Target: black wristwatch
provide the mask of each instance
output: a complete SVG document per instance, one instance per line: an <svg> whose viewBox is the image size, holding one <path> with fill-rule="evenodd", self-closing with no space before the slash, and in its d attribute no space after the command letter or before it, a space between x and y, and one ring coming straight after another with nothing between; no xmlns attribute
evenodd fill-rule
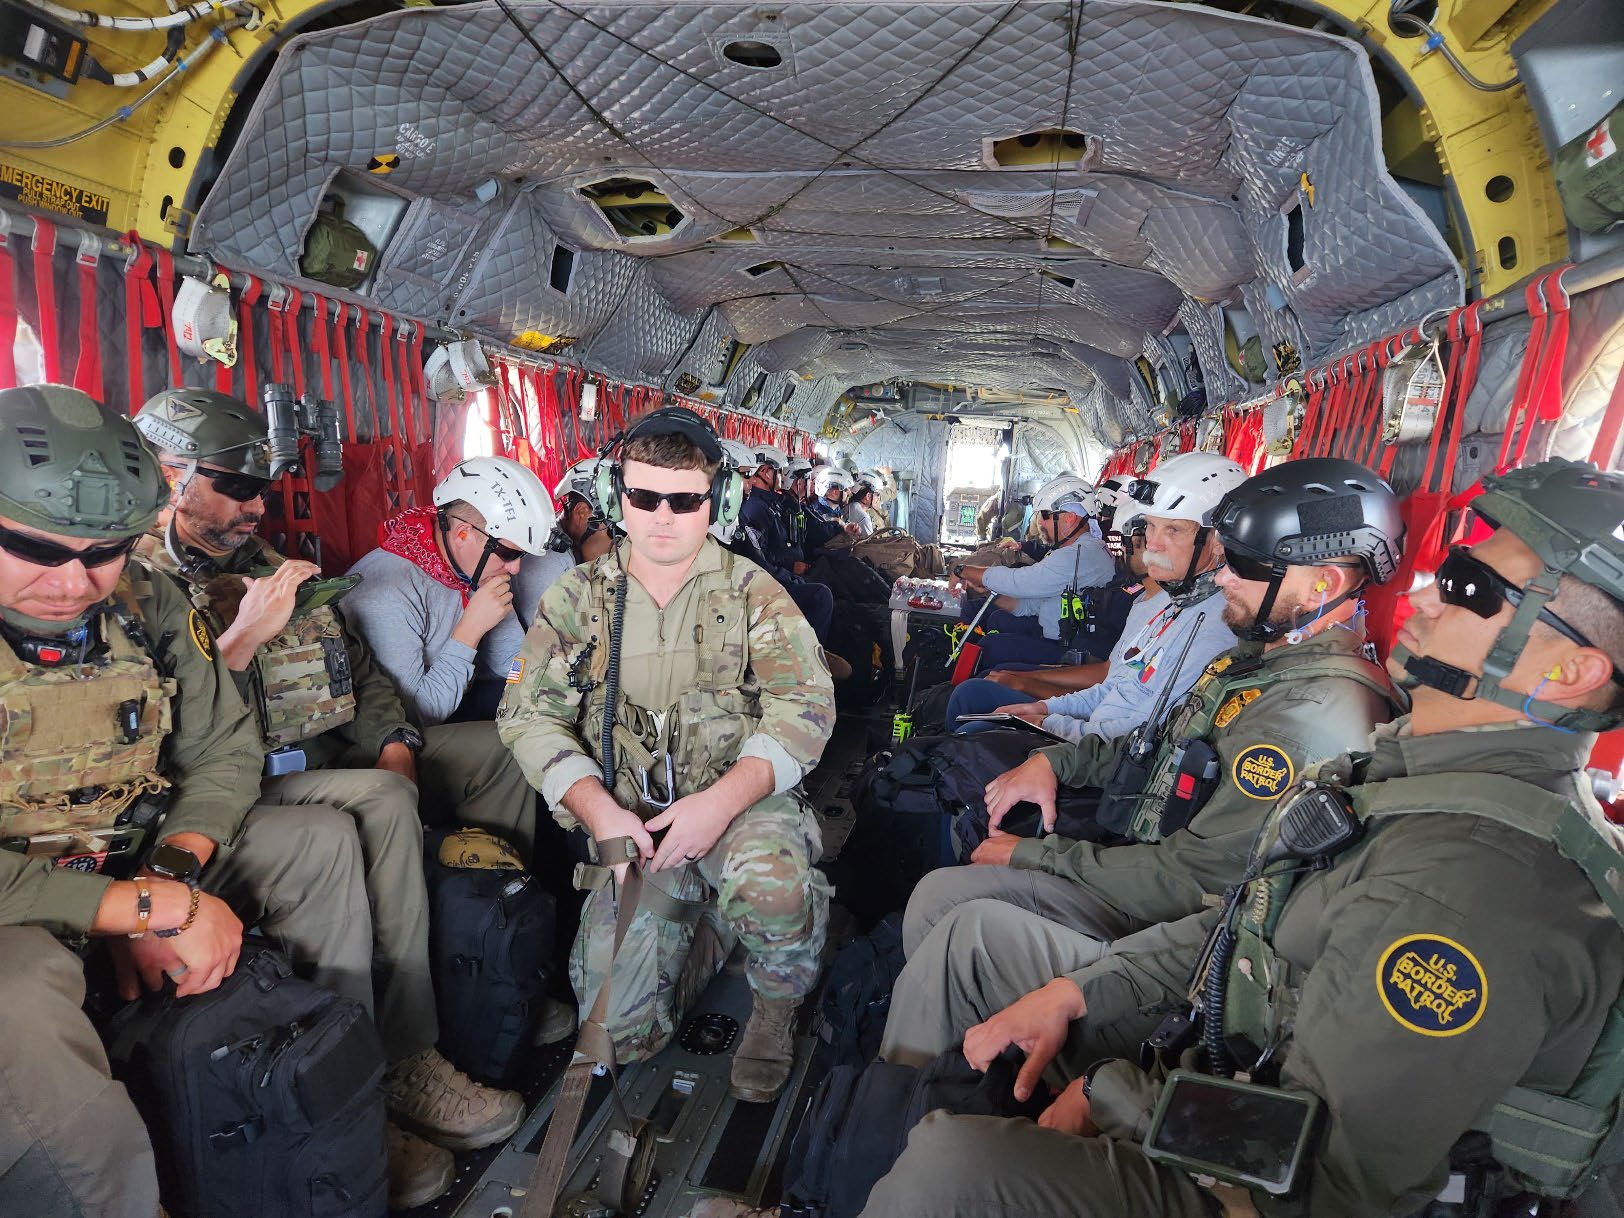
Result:
<svg viewBox="0 0 1624 1218"><path fill-rule="evenodd" d="M397 743L406 745L415 756L421 753L425 744L423 736L417 731L410 727L401 727L392 731L382 739L380 748Z"/></svg>
<svg viewBox="0 0 1624 1218"><path fill-rule="evenodd" d="M156 845L145 864L145 869L157 877L186 884L190 888L196 889L200 881L202 866L199 860L191 851L167 842Z"/></svg>

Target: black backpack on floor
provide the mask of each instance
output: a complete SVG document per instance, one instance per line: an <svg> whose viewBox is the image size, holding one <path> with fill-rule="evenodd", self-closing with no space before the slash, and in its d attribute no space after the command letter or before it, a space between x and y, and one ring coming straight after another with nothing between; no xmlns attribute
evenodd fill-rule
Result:
<svg viewBox="0 0 1624 1218"><path fill-rule="evenodd" d="M1012 1096L1018 1066L1006 1057L997 1058L984 1075L970 1068L960 1048L952 1048L922 1069L878 1061L836 1067L823 1079L794 1134L785 1168L780 1218L858 1218L875 1184L888 1173L904 1149L909 1133L926 1114L941 1108L956 1114L1036 1118L1048 1104L1047 1096L1019 1103Z"/></svg>
<svg viewBox="0 0 1624 1218"><path fill-rule="evenodd" d="M440 1026L439 1049L448 1060L476 1081L491 1086L508 1086L524 1063L545 1002L554 959L556 902L530 873L521 869L507 844L482 830L467 830L454 834L433 830L426 835L424 851L430 909L429 955ZM469 865L450 865L441 861L442 846L447 854Z"/></svg>
<svg viewBox="0 0 1624 1218"><path fill-rule="evenodd" d="M847 942L836 952L829 966L812 1029L818 1042L815 1052L823 1069L844 1065L864 1065L878 1054L893 990L904 965L901 913L894 913L881 920L870 933Z"/></svg>
<svg viewBox="0 0 1624 1218"><path fill-rule="evenodd" d="M855 825L839 858L829 867L840 900L866 925L905 905L914 887L928 871L965 862L989 832L983 790L992 779L1024 762L1033 750L1054 742L1036 732L1015 728L968 734L916 736L867 762L854 787ZM1077 840L1114 841L1093 819L1099 798L1097 790L1062 788L1057 799L1057 834ZM1022 802L1005 815L1001 828L1019 836L1037 836L1040 830L1037 805Z"/></svg>
<svg viewBox="0 0 1624 1218"><path fill-rule="evenodd" d="M104 1034L114 1076L125 1085L153 1136L162 1196L169 1213L180 1218L377 1218L386 1208L385 1104L380 1084L385 1069L384 1050L362 1005L294 975L287 958L263 941L249 936L232 974L210 992L180 999L170 990L131 1002L114 1016Z"/></svg>

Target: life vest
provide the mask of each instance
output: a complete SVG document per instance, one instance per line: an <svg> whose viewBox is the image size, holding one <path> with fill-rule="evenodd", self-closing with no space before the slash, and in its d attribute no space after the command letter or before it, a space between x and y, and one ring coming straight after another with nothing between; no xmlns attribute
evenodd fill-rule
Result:
<svg viewBox="0 0 1624 1218"><path fill-rule="evenodd" d="M145 574L127 569L113 592L116 605L97 619L102 641L90 663L47 666L26 662L9 647L0 643L0 723L4 723L4 747L0 754L0 838L33 838L49 835L72 835L73 841L51 854L97 851L97 832L111 829L142 795L155 794L169 786L159 767L161 745L173 726L171 703L177 691L177 681L162 674L146 648L136 599L151 592Z"/></svg>
<svg viewBox="0 0 1624 1218"><path fill-rule="evenodd" d="M1474 1128L1490 1137L1492 1159L1507 1169L1522 1189L1559 1200L1577 1197L1604 1168L1624 1158L1624 996L1616 997L1594 1047L1572 1086L1563 1095L1513 1085ZM1624 833L1607 823L1594 799L1575 782L1571 791L1560 795L1503 774L1455 773L1397 778L1349 788L1346 793L1358 818L1367 825L1404 815L1444 813L1483 817L1547 842L1581 869L1614 918L1624 929ZM1224 986L1224 1032L1258 1045L1273 1044L1295 1020L1300 986L1274 985L1272 994L1265 979L1286 976L1271 939L1299 870L1261 876L1242 897L1231 925L1236 944Z"/></svg>
<svg viewBox="0 0 1624 1218"><path fill-rule="evenodd" d="M352 674L341 621L333 607L326 605L295 614L279 634L258 649L250 668L252 703L266 749L273 750L297 744L352 722L356 713ZM185 584L189 597L216 636L224 633L234 622L247 586L241 574L225 572L208 575L184 572L165 544L155 538L144 538L139 551L153 567L178 576ZM274 569L288 560L267 545L258 544L260 557Z"/></svg>

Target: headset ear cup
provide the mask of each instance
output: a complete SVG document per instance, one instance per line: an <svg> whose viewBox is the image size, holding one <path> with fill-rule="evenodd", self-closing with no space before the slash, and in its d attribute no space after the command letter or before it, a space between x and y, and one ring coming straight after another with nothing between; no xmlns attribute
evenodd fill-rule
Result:
<svg viewBox="0 0 1624 1218"><path fill-rule="evenodd" d="M719 471L713 483L712 500L713 507L712 522L719 523L725 528L732 527L739 518L744 497L744 479L736 470L724 469Z"/></svg>
<svg viewBox="0 0 1624 1218"><path fill-rule="evenodd" d="M623 520L620 500L621 480L619 463L600 458L594 474L594 493L600 510L607 521L618 525Z"/></svg>

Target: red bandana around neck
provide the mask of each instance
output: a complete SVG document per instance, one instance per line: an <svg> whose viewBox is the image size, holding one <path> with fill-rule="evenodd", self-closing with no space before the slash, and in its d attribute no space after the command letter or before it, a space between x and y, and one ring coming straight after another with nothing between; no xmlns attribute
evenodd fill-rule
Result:
<svg viewBox="0 0 1624 1218"><path fill-rule="evenodd" d="M378 532L378 544L381 549L410 561L437 582L460 593L466 606L468 593L465 583L452 569L437 547L435 537L436 508L421 507L409 509L381 523Z"/></svg>

